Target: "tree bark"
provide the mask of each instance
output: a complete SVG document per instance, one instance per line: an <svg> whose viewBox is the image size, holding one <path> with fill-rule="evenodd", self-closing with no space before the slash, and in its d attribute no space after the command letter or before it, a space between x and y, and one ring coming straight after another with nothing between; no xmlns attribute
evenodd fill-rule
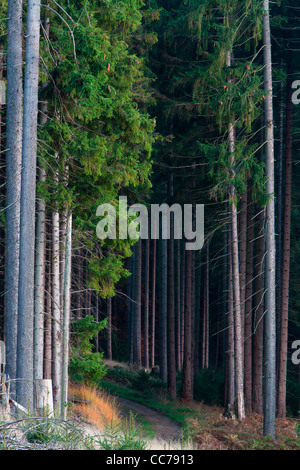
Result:
<svg viewBox="0 0 300 470"><path fill-rule="evenodd" d="M65 248L64 278L63 289L63 330L62 353L62 374L61 397L61 416L65 421L67 418L68 386L68 375L69 353L69 330L71 306L71 270L72 248L72 213L69 213L67 217Z"/></svg>
<svg viewBox="0 0 300 470"><path fill-rule="evenodd" d="M185 401L189 402L193 401L193 391L192 382L193 384L192 376L193 372L192 359L192 301L191 297L192 287L192 251L188 250L186 253L185 270L185 308L184 331L184 350L183 373L182 398Z"/></svg>
<svg viewBox="0 0 300 470"><path fill-rule="evenodd" d="M134 301L135 299L134 312L134 324L133 347L133 364L136 369L141 369L142 365L141 342L141 294L142 258L142 248L141 239L136 243L135 260L134 280L135 288L135 294Z"/></svg>
<svg viewBox="0 0 300 470"><path fill-rule="evenodd" d="M107 358L110 360L112 360L112 299L110 296L107 300L107 320L108 318L107 325Z"/></svg>
<svg viewBox="0 0 300 470"><path fill-rule="evenodd" d="M36 215L36 238L35 261L35 292L34 335L34 380L36 384L38 379L43 379L43 360L44 338L44 319L45 297L45 269L46 265L45 260L46 232L46 203L44 198L41 197L37 198ZM40 126L44 126L47 121L48 106L46 102L42 102L40 109L40 113L39 120ZM38 174L38 182L41 183L45 182L46 178L46 171L41 161L39 161ZM44 26L47 36L49 35L49 17L44 20ZM41 84L42 89L46 86L48 82L46 81Z"/></svg>
<svg viewBox="0 0 300 470"><path fill-rule="evenodd" d="M151 367L153 368L155 365L155 348L156 328L155 330L156 316L156 258L157 254L156 253L157 243L155 238L153 241L153 254L152 275L152 312L151 333Z"/></svg>
<svg viewBox="0 0 300 470"><path fill-rule="evenodd" d="M161 276L160 285L160 300L159 323L159 355L160 359L159 363L160 369L160 377L163 381L167 383L167 240L160 239L160 278Z"/></svg>
<svg viewBox="0 0 300 470"><path fill-rule="evenodd" d="M275 258L276 254L275 239L275 219L274 196L274 138L272 78L271 37L270 27L269 4L269 0L264 0L263 7L264 16L263 21L264 65L264 88L267 95L265 101L265 133L266 149L265 153L266 175L267 180L266 185L266 192L269 196L269 200L266 207L266 265L265 285L266 289L265 304L265 355L264 359L265 365L265 374L264 389L265 393L264 402L264 435L270 435L275 436L276 394L276 299L275 276Z"/></svg>
<svg viewBox="0 0 300 470"><path fill-rule="evenodd" d="M288 341L288 324L289 302L290 252L291 218L292 186L292 143L293 121L292 86L292 79L290 75L287 84L286 138L285 174L284 209L283 251L282 268L282 281L281 304L280 347L279 352L278 393L277 416L281 418L286 417L286 387L287 365ZM291 73L290 66L287 71Z"/></svg>
<svg viewBox="0 0 300 470"><path fill-rule="evenodd" d="M233 284L234 308L235 342L235 363L236 385L237 402L238 412L238 419L245 419L244 390L244 385L243 380L244 376L243 369L243 345L242 328L240 286L239 254L238 237L238 221L237 210L235 202L235 190L232 185L230 192L231 224L232 240L231 238L232 250ZM233 123L229 123L229 151L231 154L231 161L232 171L233 171L235 160L235 127ZM229 51L226 65L231 66L231 54Z"/></svg>
<svg viewBox="0 0 300 470"><path fill-rule="evenodd" d="M7 46L7 102L6 125L6 144L7 148L6 157L6 241L5 290L5 332L6 354L6 372L12 380L10 389L12 395L15 399L16 386L17 352L17 327L18 303L19 257L20 217L21 166L22 154L22 111L23 95L22 72L22 0L8 0Z"/></svg>
<svg viewBox="0 0 300 470"><path fill-rule="evenodd" d="M264 265L263 267L265 250L264 227L264 210L259 206L255 219L256 220L254 229L255 237L255 248L254 271L254 285L253 314L253 360L252 409L255 413L263 414L263 334L264 324L263 326L264 304Z"/></svg>
<svg viewBox="0 0 300 470"><path fill-rule="evenodd" d="M248 413L252 413L252 307L253 263L253 244L254 240L253 225L253 205L251 201L251 187L249 181L248 186L248 196L247 219L246 223L247 229L247 233L246 238L247 242L246 257L246 267L245 290L245 324L244 347L244 372L245 394L245 407Z"/></svg>
<svg viewBox="0 0 300 470"><path fill-rule="evenodd" d="M144 364L146 369L149 370L149 271L150 249L150 242L149 237L145 242L146 246L145 253L145 290L144 313Z"/></svg>
<svg viewBox="0 0 300 470"><path fill-rule="evenodd" d="M27 4L27 25L25 59L24 101L23 122L22 163L21 188L20 244L18 300L18 326L17 349L17 395L20 405L33 407L33 328L34 302L34 266L35 244L35 211L36 179L37 131L38 97L39 75L40 4L40 0L29 0Z"/></svg>
<svg viewBox="0 0 300 470"><path fill-rule="evenodd" d="M59 213L57 210L53 210L52 215L52 319L53 317L52 326L52 371L53 375L52 379L53 385L53 394L54 406L55 408L60 407L61 391L61 378L62 366L61 362L62 342L61 314L60 295L60 256Z"/></svg>

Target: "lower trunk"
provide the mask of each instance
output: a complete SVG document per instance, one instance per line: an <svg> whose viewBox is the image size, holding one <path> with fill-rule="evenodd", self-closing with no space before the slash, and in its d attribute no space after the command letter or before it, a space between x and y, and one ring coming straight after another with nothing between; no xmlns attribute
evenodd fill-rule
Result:
<svg viewBox="0 0 300 470"><path fill-rule="evenodd" d="M61 407L61 414L63 419L67 418L68 387L68 375L69 353L69 332L70 316L71 294L71 268L72 246L72 214L70 213L67 217L66 229L65 250L64 275L63 286L63 330L62 353L62 384Z"/></svg>
<svg viewBox="0 0 300 470"><path fill-rule="evenodd" d="M183 373L182 399L186 401L193 401L193 391L192 386L193 380L192 373L193 375L192 352L192 300L191 296L192 288L192 252L187 250L186 254L185 269L185 308L184 331L184 350Z"/></svg>
<svg viewBox="0 0 300 470"><path fill-rule="evenodd" d="M60 265L59 260L60 250L59 227L59 214L57 211L53 211L52 216L52 319L53 317L52 326L53 328L52 333L53 347L52 351L53 365L52 373L53 373L52 381L53 385L53 399L55 407L59 406L61 397L61 350L62 340L61 317L60 294Z"/></svg>
<svg viewBox="0 0 300 470"><path fill-rule="evenodd" d="M293 119L292 86L291 79L289 79L287 85L287 111L286 134L286 147L285 170L285 183L284 206L284 219L283 242L282 276L281 318L280 339L278 390L278 400L277 413L278 417L282 418L286 416L286 381L287 369L288 325L289 297L289 282L290 260L290 244L291 222L292 179L292 141Z"/></svg>

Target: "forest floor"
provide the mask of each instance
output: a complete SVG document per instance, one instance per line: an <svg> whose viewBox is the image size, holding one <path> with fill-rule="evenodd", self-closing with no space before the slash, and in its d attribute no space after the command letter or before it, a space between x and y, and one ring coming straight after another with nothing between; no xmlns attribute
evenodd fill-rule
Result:
<svg viewBox="0 0 300 470"><path fill-rule="evenodd" d="M125 371L123 376L113 378L110 374L104 381L104 388L114 396L121 409L131 410L142 424L151 429L152 442L150 444L151 448L160 449L162 444L167 448L172 448L172 442L179 446L183 442L189 442L188 447L200 450L300 450L300 420L294 418L276 419L276 438L274 439L269 436L263 436L263 419L262 415L251 413L242 421L225 418L222 407L208 405L197 402L187 404L177 400L168 400L164 394L149 398L139 391L130 389L129 383ZM130 371L128 364L112 363L105 364L111 369Z"/></svg>

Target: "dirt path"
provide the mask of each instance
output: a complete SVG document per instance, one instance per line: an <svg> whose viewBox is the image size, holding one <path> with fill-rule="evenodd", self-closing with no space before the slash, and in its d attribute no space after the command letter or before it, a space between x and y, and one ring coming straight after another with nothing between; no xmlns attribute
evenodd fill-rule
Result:
<svg viewBox="0 0 300 470"><path fill-rule="evenodd" d="M178 450L182 448L182 431L180 426L178 423L164 415L141 404L121 397L117 397L117 401L120 406L122 415L127 418L131 410L136 417L137 422L145 420L150 423L151 429L155 435L155 437L149 441L149 448L154 450L167 449L176 449Z"/></svg>

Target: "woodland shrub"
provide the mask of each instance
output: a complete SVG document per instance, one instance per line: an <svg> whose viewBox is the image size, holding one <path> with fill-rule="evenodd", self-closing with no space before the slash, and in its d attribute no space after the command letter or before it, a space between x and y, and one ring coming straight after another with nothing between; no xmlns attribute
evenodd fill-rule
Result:
<svg viewBox="0 0 300 470"><path fill-rule="evenodd" d="M93 346L92 341L102 329L106 327L106 318L103 322L96 323L93 316L87 316L72 323L71 328L71 352L69 369L70 379L75 382L84 384L91 387L97 385L102 378L106 375L106 368L103 359L103 353L93 352Z"/></svg>
<svg viewBox="0 0 300 470"><path fill-rule="evenodd" d="M209 405L223 405L224 385L224 376L219 372L212 369L208 368L200 371L195 375L194 380L194 399L197 401L202 401Z"/></svg>

